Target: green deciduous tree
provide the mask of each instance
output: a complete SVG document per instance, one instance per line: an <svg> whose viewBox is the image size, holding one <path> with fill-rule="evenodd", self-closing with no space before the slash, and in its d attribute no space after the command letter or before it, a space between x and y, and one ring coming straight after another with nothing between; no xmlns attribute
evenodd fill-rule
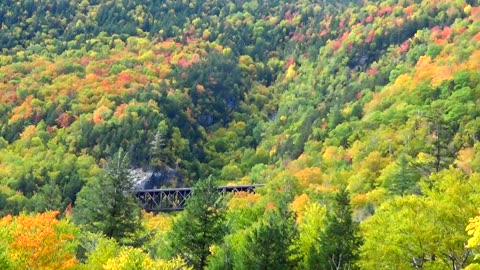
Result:
<svg viewBox="0 0 480 270"><path fill-rule="evenodd" d="M298 236L295 240L292 246L296 258L298 262L297 269L317 269L318 265L315 265L316 258L312 258L320 253L320 246L318 245L318 241L325 228L326 214L326 207L322 206L318 203L312 203L306 206L304 215L299 223L298 230Z"/></svg>
<svg viewBox="0 0 480 270"><path fill-rule="evenodd" d="M373 216L362 224L365 242L361 249L359 265L364 269L411 269L412 266L416 268L443 269L460 269L466 266L471 258L471 251L466 245L468 238L465 228L468 224L469 218L475 215L479 201L479 194L480 186L479 175L473 174L467 178L459 169L449 169L437 174L432 175L427 183L422 183L422 192L424 196L411 195L402 197L398 197L382 205Z"/></svg>

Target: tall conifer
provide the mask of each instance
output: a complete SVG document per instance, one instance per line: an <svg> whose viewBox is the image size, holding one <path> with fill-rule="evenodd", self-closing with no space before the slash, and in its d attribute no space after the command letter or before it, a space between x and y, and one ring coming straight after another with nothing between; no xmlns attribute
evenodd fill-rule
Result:
<svg viewBox="0 0 480 270"><path fill-rule="evenodd" d="M327 218L327 225L325 230L320 239L320 265L324 269L332 269L336 270L345 269L356 269L355 263L358 258L358 249L362 243L362 239L359 235L359 224L352 219L352 212L350 204L350 196L348 191L343 187L337 194L335 198L335 205L332 211Z"/></svg>
<svg viewBox="0 0 480 270"><path fill-rule="evenodd" d="M133 195L132 190L134 184L129 172L130 162L127 154L121 149L116 153L112 159L108 160L104 168L105 172L104 176L88 183L79 193L75 208L73 217L75 222L84 226L88 231L95 232L101 232L123 244L131 244L135 234L141 229L141 222L140 207Z"/></svg>
<svg viewBox="0 0 480 270"><path fill-rule="evenodd" d="M226 231L224 220L224 207L222 198L210 176L209 178L203 181L199 181L194 188L193 194L188 200L184 211L179 218L173 225L171 233L171 247L173 252L183 258L196 269L204 269L207 264L207 257L209 256L212 245L221 242Z"/></svg>

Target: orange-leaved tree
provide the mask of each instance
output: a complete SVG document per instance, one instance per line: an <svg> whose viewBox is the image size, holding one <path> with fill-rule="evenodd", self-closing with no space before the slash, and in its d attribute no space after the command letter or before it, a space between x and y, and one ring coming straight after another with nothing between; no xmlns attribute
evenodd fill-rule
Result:
<svg viewBox="0 0 480 270"><path fill-rule="evenodd" d="M58 210L52 212L42 213L32 216L22 215L13 217L7 216L0 220L1 230L0 228L1 244L6 250L6 254L11 267L21 269L67 269L72 267L77 264L75 253L76 242L74 241L75 227L71 224L67 222L57 220Z"/></svg>

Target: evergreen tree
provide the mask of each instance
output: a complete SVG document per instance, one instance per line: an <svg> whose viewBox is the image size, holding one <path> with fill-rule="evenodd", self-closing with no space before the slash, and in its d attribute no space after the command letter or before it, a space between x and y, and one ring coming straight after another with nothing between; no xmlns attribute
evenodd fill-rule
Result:
<svg viewBox="0 0 480 270"><path fill-rule="evenodd" d="M244 264L247 269L291 269L294 263L290 261L290 248L295 232L294 221L290 216L282 217L271 210L265 220L260 222L257 227L254 228L252 232L247 238L246 255L244 259Z"/></svg>
<svg viewBox="0 0 480 270"><path fill-rule="evenodd" d="M395 170L389 175L384 185L392 194L399 195L404 195L413 193L417 191L418 187L417 183L421 176L417 169L413 167L410 163L409 157L405 154L401 154L398 158L396 164Z"/></svg>
<svg viewBox="0 0 480 270"><path fill-rule="evenodd" d="M167 160L166 145L165 137L164 132L161 132L157 130L157 131L154 136L153 140L150 144L151 146L151 151L150 156L151 154L150 164L153 168L153 169L157 171L161 168L165 166Z"/></svg>
<svg viewBox="0 0 480 270"><path fill-rule="evenodd" d="M318 269L333 269L337 270L342 269L356 269L355 262L358 258L358 249L362 243L362 239L359 235L359 227L357 223L352 220L352 212L350 204L350 196L348 191L344 188L342 188L335 197L335 208L333 209L333 213L330 213L327 218L327 225L320 239L320 253L318 264Z"/></svg>
<svg viewBox="0 0 480 270"><path fill-rule="evenodd" d="M455 159L457 150L453 142L453 136L454 134L451 122L445 120L445 105L443 101L436 101L431 104L430 110L427 115L428 121L430 126L430 130L432 133L430 145L431 153L434 158L432 171L438 173L442 169L447 168L453 161Z"/></svg>
<svg viewBox="0 0 480 270"><path fill-rule="evenodd" d="M42 187L39 192L35 194L32 198L33 201L35 201L34 210L39 212L50 211L57 209L61 209L65 206L62 204L62 195L60 190L57 184L55 184L54 180L51 180Z"/></svg>
<svg viewBox="0 0 480 270"><path fill-rule="evenodd" d="M210 247L214 244L221 242L226 232L223 201L221 195L210 177L204 181L199 181L194 188L193 194L188 200L185 209L180 217L173 225L170 237L172 251L183 258L196 269L204 269L207 264L207 258L210 253Z"/></svg>
<svg viewBox="0 0 480 270"><path fill-rule="evenodd" d="M133 195L132 190L134 184L129 172L130 162L127 154L121 148L111 160L107 161L104 169L105 175L88 183L79 193L73 216L75 222L84 226L85 229L92 232L102 232L107 236L115 239L120 243L133 245L135 234L139 232L141 228L141 222L140 207Z"/></svg>

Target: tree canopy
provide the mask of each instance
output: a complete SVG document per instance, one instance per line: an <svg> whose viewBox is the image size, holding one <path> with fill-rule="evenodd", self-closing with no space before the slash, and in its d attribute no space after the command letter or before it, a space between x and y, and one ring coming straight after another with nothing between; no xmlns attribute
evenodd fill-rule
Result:
<svg viewBox="0 0 480 270"><path fill-rule="evenodd" d="M96 0L5 0L0 3L0 220L0 268L84 268L89 269L174 268L244 269L248 268L329 269L405 269L412 268L445 269L478 268L478 180L480 168L480 10L479 0L354 0L294 1L286 0L118 1ZM135 186L180 188L196 186L197 194L189 199L184 213L143 213L133 195ZM239 192L222 196L216 193L215 185L233 185L265 183L253 193Z"/></svg>

